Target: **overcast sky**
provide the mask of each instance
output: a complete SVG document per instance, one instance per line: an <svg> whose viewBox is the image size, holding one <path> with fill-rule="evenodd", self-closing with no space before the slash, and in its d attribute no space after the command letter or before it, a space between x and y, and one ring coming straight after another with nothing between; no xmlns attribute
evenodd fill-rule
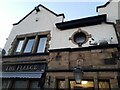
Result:
<svg viewBox="0 0 120 90"><path fill-rule="evenodd" d="M57 0L56 1L50 0L45 1L47 0L0 0L0 47L3 48L6 41L6 38L8 38L8 34L9 35L14 23L16 23L20 20L32 10L34 9L34 7L40 4L41 4L54 12L58 14L63 13L65 14L65 21L76 19L83 18L91 16L93 16L97 15L96 10L96 6L102 5L106 3L109 0L59 0L61 1Z"/></svg>

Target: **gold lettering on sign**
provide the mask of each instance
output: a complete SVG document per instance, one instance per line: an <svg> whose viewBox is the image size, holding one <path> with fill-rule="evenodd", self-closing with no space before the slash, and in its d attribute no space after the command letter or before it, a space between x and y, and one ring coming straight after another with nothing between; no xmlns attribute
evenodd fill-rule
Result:
<svg viewBox="0 0 120 90"><path fill-rule="evenodd" d="M7 71L34 71L38 69L37 66L39 65L18 65L14 66L8 66L4 69Z"/></svg>
<svg viewBox="0 0 120 90"><path fill-rule="evenodd" d="M22 66L20 65L19 64L16 70L19 71L22 69Z"/></svg>
<svg viewBox="0 0 120 90"><path fill-rule="evenodd" d="M6 71L14 71L15 69L15 67L13 66L7 66L6 69Z"/></svg>
<svg viewBox="0 0 120 90"><path fill-rule="evenodd" d="M24 71L33 70L37 70L37 65L18 65L16 70L19 71Z"/></svg>
<svg viewBox="0 0 120 90"><path fill-rule="evenodd" d="M37 70L37 64L36 66L35 64L33 69L36 70Z"/></svg>

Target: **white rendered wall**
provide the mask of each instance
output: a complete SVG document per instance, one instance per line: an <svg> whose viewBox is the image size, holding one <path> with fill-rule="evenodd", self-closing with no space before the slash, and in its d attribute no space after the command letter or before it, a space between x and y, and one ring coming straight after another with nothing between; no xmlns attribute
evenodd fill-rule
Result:
<svg viewBox="0 0 120 90"><path fill-rule="evenodd" d="M57 16L51 13L47 10L41 7L38 8L40 8L40 12L36 14L36 11L33 12L21 22L17 25L13 26L13 29L12 29L7 41L4 48L6 52L7 55L8 53L9 48L10 50L11 44L15 38L17 34L18 35L29 33L40 32L48 31L52 31L55 26L55 23L60 22L62 22L63 18L63 16L61 16L57 17ZM37 23L36 20L36 19L38 19Z"/></svg>
<svg viewBox="0 0 120 90"><path fill-rule="evenodd" d="M116 23L116 20L120 19L120 9L119 11L120 7L119 8L120 4L120 0L113 0L105 7L99 8L98 10L98 14L107 14L107 20L108 22L112 22ZM118 2L119 2L119 3L118 4Z"/></svg>
<svg viewBox="0 0 120 90"><path fill-rule="evenodd" d="M9 36L4 48L6 52L6 54L8 54L8 50L11 48L11 44L15 38L17 34L18 35L29 33L38 32L51 31L51 35L50 48L48 49L53 49L70 48L77 48L78 46L72 43L72 41L68 39L72 36L72 34L78 30L78 28L73 29L65 30L62 31L56 28L55 23L60 22L64 21L63 20L63 16L60 16L58 17L51 13L47 10L41 7L40 6L40 11L37 15L35 11L32 13L30 15L17 25L14 26ZM81 29L87 32L89 33L87 34L91 34L93 38L97 41L105 39L107 40L111 38L112 36L113 38L112 44L116 44L118 43L114 27L113 26L113 25L102 23L104 24L90 26L82 27ZM82 46L85 47L91 46L90 44L89 46L89 41ZM37 17L38 21L36 23L36 19Z"/></svg>
<svg viewBox="0 0 120 90"><path fill-rule="evenodd" d="M96 39L95 40L95 41L104 40L110 40L111 37L113 37L112 43L110 44L118 44L118 43L114 27L112 26L114 25L104 24L99 24L101 25L96 25L92 26L82 27L81 30L83 30L87 32L87 33L92 35L92 38ZM72 36L72 34L78 30L78 28L76 28L74 29L65 30L61 31L57 29L54 29L54 31L52 31L52 35L50 49L54 49L69 48L76 48L79 46L74 44L73 44L71 40L68 39ZM83 44L82 47L87 47L92 45L89 45L89 40L91 40L90 38L87 43Z"/></svg>

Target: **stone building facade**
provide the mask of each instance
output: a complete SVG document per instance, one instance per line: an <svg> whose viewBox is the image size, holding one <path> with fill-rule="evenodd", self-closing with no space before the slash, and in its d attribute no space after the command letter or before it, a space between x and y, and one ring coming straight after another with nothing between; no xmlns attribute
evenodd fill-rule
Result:
<svg viewBox="0 0 120 90"><path fill-rule="evenodd" d="M97 7L98 15L96 16L79 19L68 21L63 21L64 17L64 14L57 14L48 9L42 5L39 5L21 20L17 23L15 23L4 48L6 52L2 59L3 72L1 77L3 82L2 81L3 88L10 89L10 90L22 88L30 90L33 89L46 89L50 88L59 90L60 89L69 89L73 90L75 89L86 90L88 89L93 90L97 89L98 90L112 90L120 88L120 72L119 74L120 68L120 48L119 44L120 40L119 36L120 28L119 15L115 16L107 11L112 9L116 10L117 7L111 7L114 3L119 5L119 2L115 2L113 0L106 3L105 5ZM77 76L75 75L77 71ZM78 84L77 79L79 82Z"/></svg>

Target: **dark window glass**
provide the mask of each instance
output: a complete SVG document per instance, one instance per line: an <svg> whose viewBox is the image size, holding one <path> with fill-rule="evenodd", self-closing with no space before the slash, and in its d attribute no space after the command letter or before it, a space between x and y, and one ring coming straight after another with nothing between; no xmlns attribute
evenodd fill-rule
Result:
<svg viewBox="0 0 120 90"><path fill-rule="evenodd" d="M118 82L118 86L120 89L120 76L117 77Z"/></svg>
<svg viewBox="0 0 120 90"><path fill-rule="evenodd" d="M29 53L33 50L32 49L34 43L34 39L28 39L28 41L25 48L24 53Z"/></svg>
<svg viewBox="0 0 120 90"><path fill-rule="evenodd" d="M16 50L15 54L16 53L20 53L23 45L24 40L18 40L18 44Z"/></svg>
<svg viewBox="0 0 120 90"><path fill-rule="evenodd" d="M2 88L3 90L7 90L8 86L9 80L2 80Z"/></svg>
<svg viewBox="0 0 120 90"><path fill-rule="evenodd" d="M23 89L27 88L28 82L27 80L23 80L19 81L15 81L12 88L16 88L18 89L25 88Z"/></svg>
<svg viewBox="0 0 120 90"><path fill-rule="evenodd" d="M74 42L78 44L83 44L86 40L86 35L84 33L80 32L80 33L75 34L74 38Z"/></svg>
<svg viewBox="0 0 120 90"><path fill-rule="evenodd" d="M41 37L39 40L37 51L37 53L40 53L45 51L46 44L47 38L48 37Z"/></svg>
<svg viewBox="0 0 120 90"><path fill-rule="evenodd" d="M31 81L30 88L30 90L40 90L39 82L37 81Z"/></svg>

